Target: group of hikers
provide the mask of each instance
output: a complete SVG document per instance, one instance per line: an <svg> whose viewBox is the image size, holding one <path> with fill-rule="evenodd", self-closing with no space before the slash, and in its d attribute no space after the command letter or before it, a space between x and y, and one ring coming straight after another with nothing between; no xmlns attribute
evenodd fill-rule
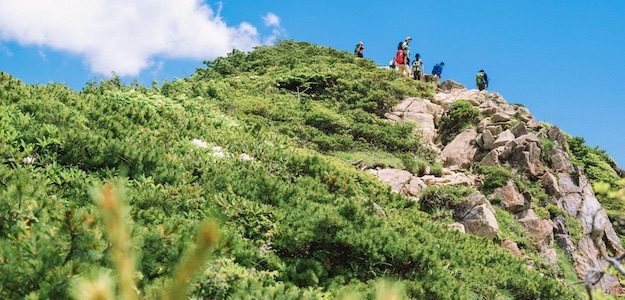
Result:
<svg viewBox="0 0 625 300"><path fill-rule="evenodd" d="M419 53L416 53L411 65L410 56L410 44L413 39L409 36L403 41L399 42L394 58L389 62L389 67L398 71L401 75L414 78L416 80L427 80L424 71L423 73L424 66L423 61ZM484 70L480 70L476 75L476 83L480 91L485 90L488 86L488 77ZM441 79L442 72L445 65L444 61L435 65L432 70L432 76L437 80ZM363 41L359 41L353 53L358 57L363 58L365 49Z"/></svg>

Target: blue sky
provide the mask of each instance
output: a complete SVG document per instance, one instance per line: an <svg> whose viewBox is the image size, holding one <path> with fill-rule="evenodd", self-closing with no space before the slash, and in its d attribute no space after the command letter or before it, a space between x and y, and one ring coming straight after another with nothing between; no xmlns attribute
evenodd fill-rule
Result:
<svg viewBox="0 0 625 300"><path fill-rule="evenodd" d="M606 149L621 165L625 167L625 85L625 1L615 0L593 1L481 1L325 1L231 1L221 1L221 15L227 26L235 27L245 21L257 29L259 42L277 32L283 37L312 42L351 51L358 40L363 40L366 47L365 56L385 65L391 58L398 41L409 35L413 37L412 49L419 52L425 60L427 70L441 60L447 63L442 78L453 79L472 86L475 71L484 68L491 78L491 89L501 93L509 102L524 104L540 119L558 125L571 134L585 137L589 144ZM78 90L87 81L101 78L92 61L87 60L83 52L64 49L52 43L20 41L5 35L0 41L0 68L30 83L63 82ZM148 67L142 68L138 75L123 77L146 82L187 76L203 64L197 54L178 55L187 43L192 46L193 40L186 40L173 48L163 46L162 51L150 56ZM267 25L262 18L271 11L281 18L279 26ZM207 2L215 12L220 9L217 2ZM113 45L112 50L124 51L127 45L119 46Z"/></svg>

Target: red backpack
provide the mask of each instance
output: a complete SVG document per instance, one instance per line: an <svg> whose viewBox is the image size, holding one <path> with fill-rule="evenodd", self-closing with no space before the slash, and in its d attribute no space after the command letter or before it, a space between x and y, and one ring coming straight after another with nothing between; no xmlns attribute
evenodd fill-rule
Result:
<svg viewBox="0 0 625 300"><path fill-rule="evenodd" d="M395 60L397 64L404 64L404 51L402 50L397 50Z"/></svg>

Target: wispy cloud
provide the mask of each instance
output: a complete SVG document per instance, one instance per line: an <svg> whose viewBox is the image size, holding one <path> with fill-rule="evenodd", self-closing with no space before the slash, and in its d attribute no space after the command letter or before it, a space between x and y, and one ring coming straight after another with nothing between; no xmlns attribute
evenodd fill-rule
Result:
<svg viewBox="0 0 625 300"><path fill-rule="evenodd" d="M265 26L271 28L272 32L270 36L264 38L263 43L267 45L275 43L278 39L284 37L286 32L281 25L281 19L275 14L269 11L263 18Z"/></svg>
<svg viewBox="0 0 625 300"><path fill-rule="evenodd" d="M283 31L280 25L280 18L274 14L266 14L265 23L272 28L272 36L262 37L254 26L246 22L236 25L229 25L209 6L200 0L93 0L89 1L71 0L42 1L22 0L0 0L0 39L14 41L24 45L36 45L69 52L83 56L91 71L99 74L108 75L113 71L120 75L134 75L154 65L153 57L173 58L211 59L225 54L234 49L247 51L257 45L275 41L274 35Z"/></svg>
<svg viewBox="0 0 625 300"><path fill-rule="evenodd" d="M12 57L14 55L10 49L4 45L2 44L0 44L0 53L5 56L8 57Z"/></svg>

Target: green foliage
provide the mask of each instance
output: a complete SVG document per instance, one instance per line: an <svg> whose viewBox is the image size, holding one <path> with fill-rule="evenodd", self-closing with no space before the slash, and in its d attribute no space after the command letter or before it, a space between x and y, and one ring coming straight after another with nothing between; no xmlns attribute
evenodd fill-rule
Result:
<svg viewBox="0 0 625 300"><path fill-rule="evenodd" d="M541 138L539 141L541 150L542 150L541 154L543 161L547 162L551 161L551 156L552 156L554 152L556 147L555 142L548 138Z"/></svg>
<svg viewBox="0 0 625 300"><path fill-rule="evenodd" d="M459 100L453 103L452 103L447 113L441 117L439 128L439 133L443 138L443 143L446 144L450 142L455 136L463 130L478 123L480 118L480 114L479 110L466 100Z"/></svg>
<svg viewBox="0 0 625 300"><path fill-rule="evenodd" d="M517 243L519 249L536 252L537 251L537 247L536 243L532 240L529 234L526 229L522 227L512 214L505 210L499 207L494 206L495 214L499 227L499 231L497 236L499 240L506 239L510 240Z"/></svg>
<svg viewBox="0 0 625 300"><path fill-rule="evenodd" d="M466 200L468 196L476 192L476 190L470 187L456 186L441 185L439 186L429 186L420 192L419 198L420 208L428 213L438 209L450 209Z"/></svg>
<svg viewBox="0 0 625 300"><path fill-rule="evenodd" d="M129 214L133 221L131 239L137 246L137 290L151 299L165 288L203 219L216 216L221 220L221 238L212 262L199 265L203 273L191 287L189 298L249 298L312 299L333 298L346 289L366 289L365 295L374 295L373 286L384 277L402 282L407 297L419 299L495 298L504 294L516 299L572 299L570 292L553 278L545 277L487 240L458 233L432 221L413 200L396 195L376 179L327 153L380 151L399 158L398 153L408 152L416 158L432 161L409 126L391 124L379 118L379 113L405 95L424 96L431 91L420 83L404 79L365 60L359 60L347 53L303 43L285 42L275 47L262 47L248 54L239 51L210 64L190 78L166 83L159 89L124 86L115 80L88 85L78 94L60 85L28 86L2 72L0 78L0 299L40 298L67 299L70 279L88 275L95 270L114 269L108 258L111 251L105 240L88 191L112 178L121 178L129 204ZM310 94L289 90L296 77L313 88ZM374 203L385 209L386 219L370 213ZM242 153L251 156L253 160L238 159ZM448 192L453 196L464 195L468 192Z"/></svg>
<svg viewBox="0 0 625 300"><path fill-rule="evenodd" d="M489 166L487 167L478 167L477 172L484 175L484 179L483 190L485 194L489 194L493 192L497 188L505 186L507 183L513 176L510 170L500 166Z"/></svg>
<svg viewBox="0 0 625 300"><path fill-rule="evenodd" d="M371 168L380 167L384 167L402 169L404 168L404 163L402 159L397 157L390 153L382 151L363 151L359 152L333 152L329 154L336 157L337 157L351 164L357 164L364 167Z"/></svg>

